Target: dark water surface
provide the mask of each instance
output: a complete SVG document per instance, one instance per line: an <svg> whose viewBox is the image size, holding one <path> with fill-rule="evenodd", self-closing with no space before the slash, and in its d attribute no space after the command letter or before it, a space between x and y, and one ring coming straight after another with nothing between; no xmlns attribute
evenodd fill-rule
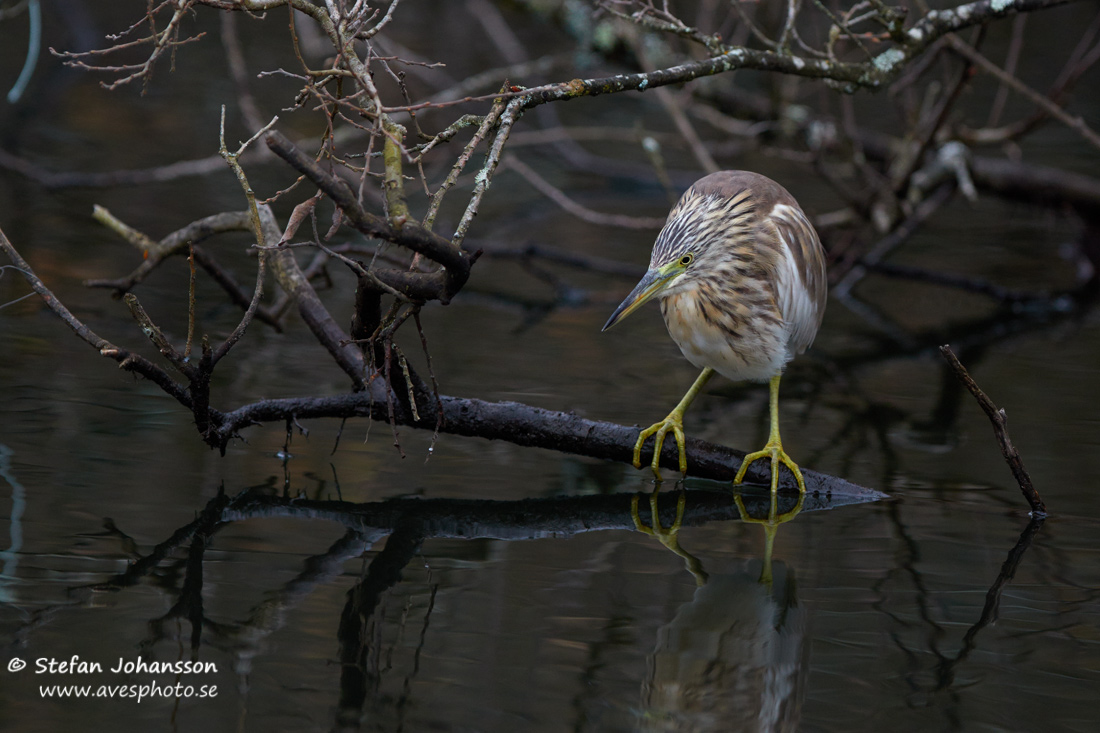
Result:
<svg viewBox="0 0 1100 733"><path fill-rule="evenodd" d="M0 729L30 732L95 728L123 731L322 730L357 725L366 730L447 731L794 730L817 731L1100 731L1100 311L1090 307L1042 318L1000 314L983 298L933 286L869 277L858 293L903 327L911 344L888 339L854 309L833 301L813 351L791 364L781 402L786 448L803 465L885 493L884 500L843 505L808 499L805 511L778 529L770 556L761 525L742 522L727 487L689 480L688 519L679 539L695 565L632 527L630 496L653 489L647 471L503 443L442 435L429 456L431 435L401 430L402 460L387 424L349 423L309 422L281 461L285 432L278 424L251 428L223 457L203 446L187 413L152 385L134 380L78 340L34 297L0 309L0 660L25 659L23 671L0 670ZM425 309L424 324L440 389L449 395L518 401L626 424L649 424L667 413L696 375L668 339L655 306L602 335L599 328L633 282L561 269L581 301L543 313L516 300L550 303L555 292L513 263L486 257L453 305ZM234 100L226 80L199 87L201 68L223 68L214 40L190 48L175 76L163 71L145 98L130 90L108 97L91 80L54 71L33 103L5 113L4 146L59 170L99 170L162 164L215 151L217 106ZM153 354L119 301L81 286L82 279L123 275L139 263L135 252L89 220L95 202L157 238L199 216L243 207L229 172L152 187L52 191L0 172L0 226L61 300L103 336ZM1041 291L1069 287L1075 273L1059 252L1078 232L1073 219L987 200L952 203L891 259ZM581 224L511 174L503 173L470 234L485 245L544 244L643 266L654 234ZM347 381L294 318L285 335L254 325L222 370L214 393L219 407L231 408L260 398L344 392ZM715 380L686 416L688 433L751 450L766 439L767 389ZM983 413L946 370L933 346L950 339L980 384L1009 415L1011 434L1053 516L1033 526ZM603 211L662 217L668 206L659 188L635 180L568 173L545 150L516 151L587 206ZM182 699L45 699L45 685L150 685L216 686L216 697ZM177 335L186 323L186 265L171 262L138 291L147 309ZM814 215L835 207L822 185L784 163L760 156L726 161L780 178ZM601 97L561 110L575 122L634 125L635 100L620 109ZM200 277L200 327L220 335L238 316ZM111 673L110 667L143 662L210 661L217 669L196 674ZM1094 172L1096 154L1050 132L1047 160ZM334 267L335 287L321 294L341 322L349 318L352 280ZM431 509L433 520L392 533L398 497ZM201 555L192 532L222 500L235 502ZM36 660L70 661L101 663L101 673L35 673ZM210 244L249 281L243 238ZM291 180L276 164L255 167L256 187L270 193ZM27 292L19 277L3 272L0 303ZM666 525L673 515L676 492L669 483L661 508ZM21 50L0 51L5 71L19 66ZM282 88L263 97L276 110ZM648 125L670 126L650 110Z"/></svg>

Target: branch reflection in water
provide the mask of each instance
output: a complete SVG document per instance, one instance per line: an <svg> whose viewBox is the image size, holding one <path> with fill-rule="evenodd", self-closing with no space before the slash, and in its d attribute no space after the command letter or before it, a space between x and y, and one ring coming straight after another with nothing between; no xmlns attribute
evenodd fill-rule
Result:
<svg viewBox="0 0 1100 733"><path fill-rule="evenodd" d="M253 661L264 656L269 637L292 622L293 613L321 588L343 576L347 562L367 553L375 543L385 538L385 544L348 591L335 633L341 670L336 715L338 728L351 727L365 715L395 715L401 720L406 701L382 693L380 655L379 611L386 593L399 584L410 562L421 554L425 540L443 538L517 540L564 538L585 532L636 529L632 511L639 495L631 493L543 498L508 501L449 499L397 499L368 503L298 499L250 488L231 497L223 492L210 500L199 516L143 555L138 553L126 570L101 582L70 589L68 602L37 612L16 635L28 640L64 607L93 607L102 602L102 592L123 590L152 582L168 592L173 599L169 611L150 621L138 646L144 659L177 655L180 640L190 647L191 659L210 655L210 648L232 657L240 694L248 696ZM281 587L272 589L237 621L212 618L203 593L216 591L217 583L203 582L207 556L219 533L235 523L277 517L341 523L347 530L326 552L306 559L300 572ZM719 620L754 634L784 633L799 626L800 613L793 606L793 574L780 563L771 564L770 551L763 564L752 562L734 574L695 577L704 583L693 602L659 633L649 697L666 694L664 679L681 665L668 666L677 654L693 653L685 646L694 633L686 631ZM733 494L725 483L692 482L702 487L653 497L649 505L656 523L668 525L678 518L684 527L731 521L761 522L773 538L776 527L799 511L812 512L886 498L879 492L852 486L847 493L791 495L781 492L777 500L765 489ZM719 687L699 692L726 700L760 684L773 691L795 684L800 665L781 675L769 672L761 659L714 678ZM433 586L420 633L417 658L428 628L436 593ZM777 649L767 659L800 651L802 633L782 643L793 651ZM785 696L770 704L778 715L787 716ZM726 638L723 649L748 644ZM109 525L110 532L130 540L119 528Z"/></svg>

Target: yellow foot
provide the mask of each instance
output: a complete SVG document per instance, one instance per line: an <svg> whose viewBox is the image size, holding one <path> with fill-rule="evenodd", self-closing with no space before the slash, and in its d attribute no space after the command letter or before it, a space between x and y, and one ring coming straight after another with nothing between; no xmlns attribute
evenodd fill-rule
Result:
<svg viewBox="0 0 1100 733"><path fill-rule="evenodd" d="M636 493L632 498L631 507L631 514L636 530L648 535L656 537L659 541L667 547L677 544L677 535L680 528L685 508L686 495L681 491L677 506L677 514L673 524L667 529L662 528L658 511L658 505L659 487L650 494L649 499L652 527L648 527L642 523L639 512L639 497Z"/></svg>
<svg viewBox="0 0 1100 733"><path fill-rule="evenodd" d="M648 437L655 436L653 455L651 466L653 472L657 479L661 479L659 464L663 443L667 434L672 431L679 450L679 467L681 474L686 474L687 466L685 440L682 424L682 416L675 411L667 416L663 421L656 423L641 432L634 448L633 464L635 468L642 468L641 452Z"/></svg>
<svg viewBox="0 0 1100 733"><path fill-rule="evenodd" d="M773 493L767 518L756 518L749 514L741 496L735 493L734 500L739 512L740 518L743 523L758 524L773 528L790 521L801 512L805 499L804 494L800 494L795 507L783 513L778 513L778 503L777 498Z"/></svg>
<svg viewBox="0 0 1100 733"><path fill-rule="evenodd" d="M762 525L765 533L765 552L760 581L770 588L772 583L772 554L778 526L791 520L800 513L803 507L804 497L804 492L799 494L798 501L793 509L783 513L778 513L778 500L774 490L771 495L771 499L768 517L759 519L751 516L748 512L740 495L734 494L735 502L742 522Z"/></svg>
<svg viewBox="0 0 1100 733"><path fill-rule="evenodd" d="M771 458L772 465L771 492L776 493L778 486L779 468L778 464L782 463L791 471L796 480L801 494L805 492L805 484L800 470L797 464L783 451L781 443L769 441L762 450L746 455L737 474L734 479L733 484L741 483L750 464L762 458Z"/></svg>
<svg viewBox="0 0 1100 733"><path fill-rule="evenodd" d="M684 514L686 501L686 494L681 490L677 504L677 513L674 522L667 530L661 526L659 515L658 498L660 485L650 494L649 501L652 526L647 526L642 523L639 512L639 497L636 493L632 498L631 505L631 515L637 531L657 538L659 542L684 560L685 566L695 578L698 585L702 586L707 581L707 575L698 559L680 547L678 541L678 534Z"/></svg>

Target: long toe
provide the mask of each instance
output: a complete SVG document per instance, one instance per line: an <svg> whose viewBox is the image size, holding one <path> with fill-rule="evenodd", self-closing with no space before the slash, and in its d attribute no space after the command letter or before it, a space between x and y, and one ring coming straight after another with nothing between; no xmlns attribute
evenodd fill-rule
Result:
<svg viewBox="0 0 1100 733"><path fill-rule="evenodd" d="M641 454L644 445L650 436L654 436L653 456L651 462L651 467L657 480L661 480L660 469L660 459L664 441L667 434L671 431L677 444L679 455L679 465L681 472L686 474L686 443L682 425L682 419L673 412L663 420L650 426L641 432L634 448L633 465L637 468L641 468L642 464Z"/></svg>
<svg viewBox="0 0 1100 733"><path fill-rule="evenodd" d="M772 469L771 484L770 488L773 493L778 491L778 480L781 464L787 467L793 475L801 493L805 493L805 483L799 467L782 448L781 444L769 444L761 450L746 455L734 479L733 484L741 484L751 463L763 458L771 459Z"/></svg>
<svg viewBox="0 0 1100 733"><path fill-rule="evenodd" d="M800 493L805 493L806 489L802 473L798 465L784 452L780 449L778 456L779 460L790 470L796 480ZM773 473L777 467L773 466Z"/></svg>
<svg viewBox="0 0 1100 733"><path fill-rule="evenodd" d="M641 519L639 511L639 497L636 493L631 499L631 514L636 530L648 535L656 537L662 544L675 551L679 550L677 536L682 523L686 501L686 495L681 491L677 503L677 512L673 524L666 529L662 526L659 514L658 496L660 489L659 486L649 495L649 502L651 521L651 526L646 526Z"/></svg>

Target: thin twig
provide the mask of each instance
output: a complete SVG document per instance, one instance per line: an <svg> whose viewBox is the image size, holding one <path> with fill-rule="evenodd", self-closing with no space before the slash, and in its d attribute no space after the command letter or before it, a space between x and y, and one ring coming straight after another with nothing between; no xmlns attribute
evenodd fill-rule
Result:
<svg viewBox="0 0 1100 733"><path fill-rule="evenodd" d="M1014 76L1006 72L968 45L956 37L948 35L946 40L951 49L1040 107L1048 114L1076 132L1094 147L1100 150L1100 136L1088 126L1082 117L1073 117L1044 95L1024 84Z"/></svg>
<svg viewBox="0 0 1100 733"><path fill-rule="evenodd" d="M979 387L955 355L949 345L941 345L939 350L958 378L974 396L989 418L1002 453L1014 476L1020 489L1031 508L1032 517L1047 517L1047 510L1032 482L1015 447L1012 443L1007 431L1007 417L1004 409L999 409Z"/></svg>
<svg viewBox="0 0 1100 733"><path fill-rule="evenodd" d="M452 242L456 247L460 246L474 217L477 213L481 200L491 184L493 175L502 155L503 149L513 127L522 115L526 105L526 99L522 97L510 101L501 115L499 125L482 168L475 177L474 189L466 209L452 238Z"/></svg>
<svg viewBox="0 0 1100 733"><path fill-rule="evenodd" d="M203 248L194 244L193 249L194 260L226 293L231 301L243 309L247 309L251 302L251 293L246 291L236 280L230 271L224 267ZM260 321L270 326L277 332L283 332L283 327L280 321L282 310L290 303L285 293L281 301L268 307L262 306L256 309L255 318Z"/></svg>
<svg viewBox="0 0 1100 733"><path fill-rule="evenodd" d="M17 271L21 273L31 287L43 300L48 307L81 339L97 350L100 354L117 362L120 368L136 373L150 380L188 409L192 408L192 400L187 390L174 380L161 368L144 357L114 344L99 336L69 311L46 286L0 230L0 250L6 253ZM218 419L221 415L212 411L212 418Z"/></svg>
<svg viewBox="0 0 1100 733"><path fill-rule="evenodd" d="M665 223L665 218L642 217L608 214L591 210L568 197L565 193L548 182L525 163L513 155L507 155L502 162L504 168L513 170L518 173L542 194L569 213L586 222L594 224L633 229L660 229Z"/></svg>
<svg viewBox="0 0 1100 733"><path fill-rule="evenodd" d="M123 299L134 318L150 341L155 345L162 355L178 369L182 375L193 381L196 376L195 369L188 362L188 358L177 350L163 332L153 321L139 301L136 295L127 292Z"/></svg>
<svg viewBox="0 0 1100 733"><path fill-rule="evenodd" d="M264 229L254 193L242 168L239 163L239 158L252 143L265 133L279 120L276 116L268 124L259 130L247 141L241 144L238 150L232 153L227 150L225 139L225 105L221 109L221 119L219 152L236 175L248 202L250 219L256 243L260 248L265 245ZM226 339L210 356L210 369L226 355L240 339L253 319L262 296L267 258L267 252L261 248L258 258L256 283L251 301L240 321L232 333Z"/></svg>
<svg viewBox="0 0 1100 733"><path fill-rule="evenodd" d="M129 290L142 281L166 258L175 254L181 254L189 244L196 245L215 234L234 231L247 231L250 225L249 212L226 212L199 219L168 235L148 249L143 242L148 238L143 235L141 240L125 237L143 251L145 258L139 266L128 276L123 278L86 280L83 284L87 287L102 287L111 288L124 292ZM114 231L119 232L118 228L112 227Z"/></svg>
<svg viewBox="0 0 1100 733"><path fill-rule="evenodd" d="M457 182L474 151L489 134L498 123L505 106L503 102L496 102L486 116L480 120L480 124L473 137L469 140L444 180L431 198L428 209L423 221L423 226L428 229L433 228L435 220L445 195ZM471 124L477 120L467 115L443 132L447 132L465 120L470 120ZM434 139L421 153L417 160L432 146Z"/></svg>
<svg viewBox="0 0 1100 733"><path fill-rule="evenodd" d="M223 12L221 16L221 36L231 77L234 85L239 108L246 125L251 129L257 129L263 127L263 120L255 99L248 85L249 77L236 23L237 13ZM258 149L267 152L263 147Z"/></svg>
<svg viewBox="0 0 1100 733"><path fill-rule="evenodd" d="M436 408L436 423L426 457L425 462L433 455L435 446L444 423L444 411L438 388L438 384L433 369L432 360L427 341L420 319L419 308L415 308L412 313L420 338L422 347L426 362Z"/></svg>
<svg viewBox="0 0 1100 733"><path fill-rule="evenodd" d="M1023 38L1028 16L1024 15L1018 15L1013 20L1012 34L1003 69L1006 74L1015 77L1017 66L1023 45ZM993 127L999 124L1008 96L1009 87L1002 81L998 88L996 96L991 106L990 113L985 126L987 128Z"/></svg>
<svg viewBox="0 0 1100 733"><path fill-rule="evenodd" d="M156 243L145 234L121 221L105 208L95 203L93 207L93 219L105 226L136 247L147 257L156 248ZM184 243L190 245L190 242Z"/></svg>
<svg viewBox="0 0 1100 733"><path fill-rule="evenodd" d="M188 309L188 321L186 342L183 356L186 360L190 357L193 341L195 321L195 304L196 282L196 274L194 245L189 242L189 252L188 256L189 272Z"/></svg>

